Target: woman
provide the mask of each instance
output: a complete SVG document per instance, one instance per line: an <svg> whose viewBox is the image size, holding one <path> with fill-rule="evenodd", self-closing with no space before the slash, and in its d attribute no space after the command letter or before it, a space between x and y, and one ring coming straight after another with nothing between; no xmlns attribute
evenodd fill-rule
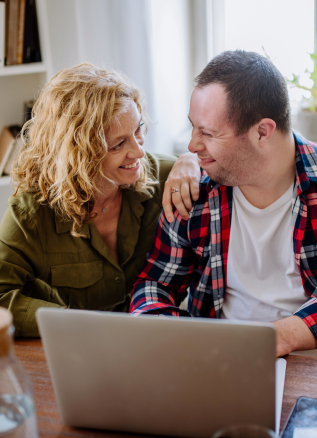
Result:
<svg viewBox="0 0 317 438"><path fill-rule="evenodd" d="M32 119L24 126L23 133L25 143L13 168L12 176L17 185L14 196L9 199L9 207L0 226L0 305L8 308L13 312L16 336L38 336L35 314L36 309L43 306L118 311L128 311L132 286L144 262L153 240L156 223L161 210L162 186L176 160L172 157L155 157L143 152L144 108L141 93L128 79L112 71L98 69L90 64L82 64L77 67L63 70L46 85L34 107ZM165 189L170 193L172 188L188 175L177 175ZM194 158L183 158L190 169L199 173Z"/></svg>

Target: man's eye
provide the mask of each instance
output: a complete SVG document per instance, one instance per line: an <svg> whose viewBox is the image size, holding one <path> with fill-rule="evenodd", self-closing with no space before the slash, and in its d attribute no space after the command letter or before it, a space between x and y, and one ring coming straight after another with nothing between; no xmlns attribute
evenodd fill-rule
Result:
<svg viewBox="0 0 317 438"><path fill-rule="evenodd" d="M209 136L207 137L212 137L212 135L208 133L202 132L202 135Z"/></svg>

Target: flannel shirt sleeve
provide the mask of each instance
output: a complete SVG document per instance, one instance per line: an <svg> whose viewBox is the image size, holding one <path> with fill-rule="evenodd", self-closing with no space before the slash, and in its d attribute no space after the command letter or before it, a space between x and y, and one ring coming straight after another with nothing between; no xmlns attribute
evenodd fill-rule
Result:
<svg viewBox="0 0 317 438"><path fill-rule="evenodd" d="M306 324L313 334L316 340L317 340L317 298L313 296L313 297L308 298L308 300L293 314L301 318Z"/></svg>
<svg viewBox="0 0 317 438"><path fill-rule="evenodd" d="M131 298L130 312L135 314L148 313L161 314L173 316L190 316L189 312L179 309L179 306L182 301L186 296L188 287L195 268L195 255L188 239L187 225L187 221L183 220L176 210L174 214L174 222L170 224L166 219L163 211L159 219L151 252L143 270L139 276L132 291Z"/></svg>

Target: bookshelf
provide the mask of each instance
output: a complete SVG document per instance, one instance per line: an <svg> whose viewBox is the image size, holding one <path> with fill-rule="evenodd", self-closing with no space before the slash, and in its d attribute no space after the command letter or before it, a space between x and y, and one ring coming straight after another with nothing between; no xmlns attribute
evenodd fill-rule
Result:
<svg viewBox="0 0 317 438"><path fill-rule="evenodd" d="M0 76L7 76L29 74L42 72L46 72L47 70L46 64L43 62L38 62L40 63L20 64L22 65L7 66L0 68Z"/></svg>
<svg viewBox="0 0 317 438"><path fill-rule="evenodd" d="M42 61L43 62L0 67L0 93L1 97L0 106L0 133L4 126L17 124L22 125L24 120L24 102L28 101L36 97L49 78L53 76L51 49L49 35L47 7L46 0L36 0L37 14ZM10 176L2 176L0 179L0 220L2 219L7 207L7 199L12 195L12 190Z"/></svg>

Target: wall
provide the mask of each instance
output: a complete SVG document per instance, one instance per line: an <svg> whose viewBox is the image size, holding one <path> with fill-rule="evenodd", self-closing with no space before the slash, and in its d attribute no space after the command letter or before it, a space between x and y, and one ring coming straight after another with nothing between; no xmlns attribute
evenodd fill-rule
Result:
<svg viewBox="0 0 317 438"><path fill-rule="evenodd" d="M190 38L189 3L185 0L151 0L152 37L153 45L154 84L155 102L157 113L157 148L158 152L172 153L174 149L174 142L177 137L188 125L188 115L189 101L191 89L191 51Z"/></svg>
<svg viewBox="0 0 317 438"><path fill-rule="evenodd" d="M107 66L124 71L146 93L148 114L155 123L151 124L146 141L146 150L172 154L176 137L188 127L187 117L193 72L191 60L192 54L192 45L190 39L192 29L191 24L192 0L95 0L91 2L84 0L47 0L50 36L52 51L53 70L56 72L63 68L85 61L94 63L99 66Z"/></svg>

